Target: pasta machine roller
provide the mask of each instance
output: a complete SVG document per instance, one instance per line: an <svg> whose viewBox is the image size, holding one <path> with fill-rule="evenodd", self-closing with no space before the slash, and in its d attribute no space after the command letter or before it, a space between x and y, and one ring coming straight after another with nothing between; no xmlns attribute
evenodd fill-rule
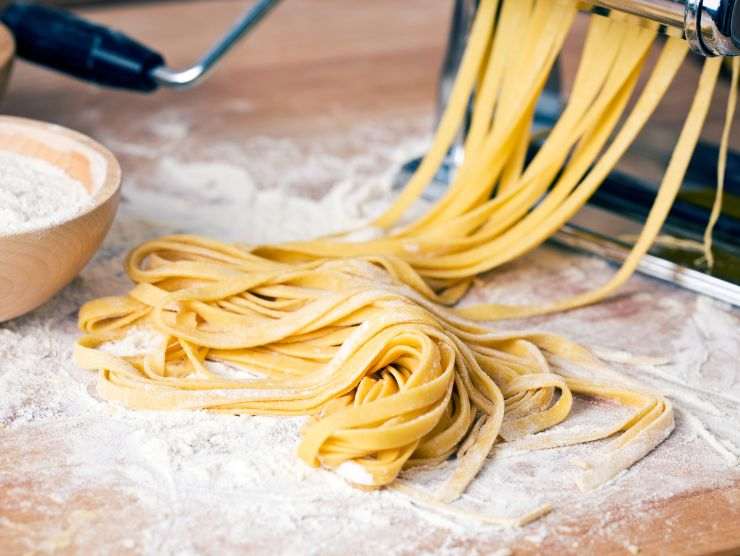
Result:
<svg viewBox="0 0 740 556"><path fill-rule="evenodd" d="M581 11L608 16L613 10L638 16L651 25L658 24L660 34L681 37L688 41L692 51L701 56L740 56L740 0L581 0L578 5ZM617 238L617 230L626 229L633 233L639 231L640 221L646 216L654 197L654 187L631 176L614 172L605 182L579 216L554 236L555 242L597 255L617 263L623 261L629 252L630 244ZM724 215L715 229L715 246L723 262L716 266L712 274L694 262L699 255L669 249L655 249L645 256L639 268L641 272L740 306L740 219ZM468 32L477 8L478 0L455 0L449 36L438 88L437 120L446 105L467 41ZM710 211L679 198L664 229L667 233L696 240L700 239ZM537 106L535 126L550 127L557 118L562 106L559 66L557 62ZM686 178L705 185L716 181L717 146L699 143ZM465 132L463 128L439 171L425 193L427 199L439 197L447 186L462 160ZM740 200L740 154L730 153L726 175L725 188L729 197ZM398 175L397 186L403 184L418 166L420 159L415 159L404 165ZM624 220L624 226L620 228L619 220Z"/></svg>
<svg viewBox="0 0 740 556"><path fill-rule="evenodd" d="M734 0L586 0L581 3L583 9L604 13L614 10L625 12L659 23L667 34L679 34L686 38L695 52L707 56L735 56L740 54L740 1Z"/></svg>

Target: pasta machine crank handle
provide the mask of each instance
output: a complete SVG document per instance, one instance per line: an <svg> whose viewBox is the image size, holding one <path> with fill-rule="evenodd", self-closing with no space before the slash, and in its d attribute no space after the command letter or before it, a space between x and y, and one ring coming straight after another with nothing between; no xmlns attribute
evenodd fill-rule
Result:
<svg viewBox="0 0 740 556"><path fill-rule="evenodd" d="M10 29L14 36L18 55L27 60L84 80L111 87L147 92L154 91L160 86L176 88L187 87L200 81L213 66L277 4L280 0L260 0L247 10L227 33L195 64L183 70L177 71L166 66L162 55L119 32L85 20L67 11L24 0L16 0L8 5L0 14L0 20Z"/></svg>

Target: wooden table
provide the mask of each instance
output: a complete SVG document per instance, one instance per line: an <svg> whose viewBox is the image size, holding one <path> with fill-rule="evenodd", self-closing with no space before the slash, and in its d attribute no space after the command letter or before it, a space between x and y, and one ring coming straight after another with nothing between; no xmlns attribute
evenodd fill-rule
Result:
<svg viewBox="0 0 740 556"><path fill-rule="evenodd" d="M286 0L200 87L182 92L163 91L148 96L100 89L18 62L2 111L6 113L60 123L106 141L121 159L128 180L145 180L153 162L125 147L132 144L155 146L162 141L140 124L177 106L178 113L189 113L187 145L192 149L205 149L213 139L237 142L264 135L295 138L304 141L365 122L387 125L399 134L420 133L431 123L438 67L448 26L449 2L375 0L371 2L344 2L340 0ZM627 509L614 525L646 553L740 553L740 478L729 489L707 490L658 502L646 522L635 524ZM202 52L244 7L244 1L215 0L197 3L177 2L99 7L85 11L86 15L126 31L162 51L172 66L186 65ZM571 524L583 542L580 549L595 553L623 553L625 548L578 519ZM574 551L569 539L554 533L535 543L525 540L512 547L516 553ZM670 121L658 120L651 129L652 142L676 130ZM723 109L714 107L707 132L716 137ZM652 284L650 290L690 301L694 296ZM442 548L444 539L433 536L418 546L433 551ZM20 551L12 532L3 531L0 523L0 541ZM490 538L467 544L466 549L492 550ZM683 102L689 87L680 87L667 102ZM91 548L67 546L70 553ZM649 164L654 165L663 155L655 155ZM88 504L81 493L81 508ZM3 494L0 488L0 514Z"/></svg>

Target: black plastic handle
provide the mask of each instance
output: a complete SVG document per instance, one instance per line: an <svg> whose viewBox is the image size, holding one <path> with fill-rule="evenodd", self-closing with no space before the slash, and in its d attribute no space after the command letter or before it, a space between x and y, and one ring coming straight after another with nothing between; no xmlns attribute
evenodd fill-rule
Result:
<svg viewBox="0 0 740 556"><path fill-rule="evenodd" d="M112 87L148 92L157 89L157 83L151 76L151 69L165 64L162 56L119 32L92 23L80 18L69 12L26 1L12 2L0 15L0 20L9 27L15 38L17 55L27 60L68 74L81 79Z"/></svg>

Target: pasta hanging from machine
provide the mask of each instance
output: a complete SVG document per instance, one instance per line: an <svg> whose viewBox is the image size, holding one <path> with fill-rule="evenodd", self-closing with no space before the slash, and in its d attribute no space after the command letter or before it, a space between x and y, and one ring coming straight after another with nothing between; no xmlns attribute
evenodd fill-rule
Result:
<svg viewBox="0 0 740 556"><path fill-rule="evenodd" d="M624 14L592 17L574 84L565 109L531 161L525 162L535 104L576 16L577 2L564 0L481 0L449 104L428 154L394 204L373 223L386 233L375 240L356 242L345 236L248 248L187 236L175 236L147 242L130 253L125 268L136 286L128 295L91 301L79 312L83 335L74 352L79 365L99 372L98 393L137 409L202 409L232 413L311 416L302 434L298 455L309 464L332 468L360 487L391 485L403 468L457 457L457 467L434 501L456 500L478 473L497 441L525 451L611 438L582 464L581 487L594 489L643 457L671 433L674 418L670 403L661 396L621 382L585 349L556 335L537 332L497 332L473 321L553 312L599 301L624 282L656 236L677 192L708 109L722 59L708 59L651 214L630 258L609 283L590 293L543 307L474 305L452 309L477 275L506 263L541 244L585 203L639 133L668 89L688 51L687 42L668 37L643 88L637 87L658 33L657 26ZM473 90L475 94L464 160L446 194L418 219L403 220L437 170L462 125ZM546 431L569 416L573 395L600 397L632 408L632 415L611 427L577 434ZM160 350L145 356L119 357L99 350L100 345L142 325L153 327L167 338ZM224 377L208 365L215 360L245 371L244 378ZM543 514L542 508L519 519L492 520L503 524L522 523ZM572 373L573 365L588 369L587 378ZM733 87L740 67L735 59ZM514 36L522 47L511 50Z"/></svg>
<svg viewBox="0 0 740 556"><path fill-rule="evenodd" d="M530 143L535 106L577 11L576 2L546 2L501 2L482 2L479 8L453 91L428 154L392 206L374 224L388 233L376 240L364 242L343 241L341 237L259 247L255 253L280 261L299 261L313 258L382 255L399 257L410 264L440 294L439 301L457 301L475 276L504 264L542 244L582 208L636 138L664 96L688 52L687 42L670 36L632 108L625 114L658 34L658 27L634 16L616 13L608 18L593 16L572 90L564 110L532 160L525 165L525 152ZM473 306L462 311L467 316L485 321L565 310L598 301L612 293L629 278L659 232L680 187L707 113L721 65L721 58L707 58L692 107L677 142L653 209L631 254L613 280L594 291L543 307ZM410 223L398 225L432 179L465 120L468 102L474 90L476 94L463 160L447 192L423 216ZM524 44L512 53L509 44ZM738 58L734 58L734 73L738 72ZM723 153L729 137L724 133Z"/></svg>

